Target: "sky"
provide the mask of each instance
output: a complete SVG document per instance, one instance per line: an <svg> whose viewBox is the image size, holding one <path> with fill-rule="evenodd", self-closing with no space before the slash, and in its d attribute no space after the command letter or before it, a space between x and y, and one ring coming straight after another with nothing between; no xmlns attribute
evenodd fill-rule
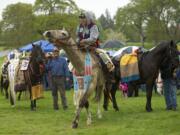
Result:
<svg viewBox="0 0 180 135"><path fill-rule="evenodd" d="M94 12L96 16L96 17L100 17L101 14L104 14L106 9L108 9L112 17L114 16L118 8L123 6L127 4L130 0L74 0L78 6L80 8L85 10ZM3 9L5 9L7 5L12 4L14 4L18 2L21 2L34 4L35 0L0 0L0 18L1 20L2 16Z"/></svg>

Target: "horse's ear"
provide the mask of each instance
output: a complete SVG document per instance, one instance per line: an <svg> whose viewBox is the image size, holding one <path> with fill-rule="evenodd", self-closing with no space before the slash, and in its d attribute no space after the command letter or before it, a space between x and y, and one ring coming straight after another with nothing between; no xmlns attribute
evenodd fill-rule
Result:
<svg viewBox="0 0 180 135"><path fill-rule="evenodd" d="M176 44L175 43L172 39L170 42L170 46L172 47Z"/></svg>
<svg viewBox="0 0 180 135"><path fill-rule="evenodd" d="M37 30L37 33L41 35L43 35L43 31L41 30Z"/></svg>
<svg viewBox="0 0 180 135"><path fill-rule="evenodd" d="M71 34L73 30L71 29L67 29L66 31L68 32L69 36L70 38L71 36Z"/></svg>
<svg viewBox="0 0 180 135"><path fill-rule="evenodd" d="M65 27L64 26L62 30L65 31L66 31Z"/></svg>

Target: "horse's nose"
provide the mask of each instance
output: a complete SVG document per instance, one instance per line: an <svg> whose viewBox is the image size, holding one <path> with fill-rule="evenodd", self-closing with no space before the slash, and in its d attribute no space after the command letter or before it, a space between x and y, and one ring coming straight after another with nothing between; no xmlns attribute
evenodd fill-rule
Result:
<svg viewBox="0 0 180 135"><path fill-rule="evenodd" d="M47 31L43 34L46 38L47 37L50 38L51 36L51 32Z"/></svg>

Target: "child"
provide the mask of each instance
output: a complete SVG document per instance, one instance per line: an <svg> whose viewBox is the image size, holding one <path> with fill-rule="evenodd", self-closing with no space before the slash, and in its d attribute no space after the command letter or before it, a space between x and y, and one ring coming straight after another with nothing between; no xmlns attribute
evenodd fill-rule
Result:
<svg viewBox="0 0 180 135"><path fill-rule="evenodd" d="M127 98L128 88L128 84L126 83L121 83L120 82L119 87L122 91L124 97Z"/></svg>

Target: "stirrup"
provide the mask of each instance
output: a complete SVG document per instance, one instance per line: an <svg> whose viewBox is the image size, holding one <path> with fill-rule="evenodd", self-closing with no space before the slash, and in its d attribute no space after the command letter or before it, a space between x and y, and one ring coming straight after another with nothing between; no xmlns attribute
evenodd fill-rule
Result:
<svg viewBox="0 0 180 135"><path fill-rule="evenodd" d="M113 71L115 67L114 66L111 62L109 62L106 64L109 71L110 72L112 72Z"/></svg>

